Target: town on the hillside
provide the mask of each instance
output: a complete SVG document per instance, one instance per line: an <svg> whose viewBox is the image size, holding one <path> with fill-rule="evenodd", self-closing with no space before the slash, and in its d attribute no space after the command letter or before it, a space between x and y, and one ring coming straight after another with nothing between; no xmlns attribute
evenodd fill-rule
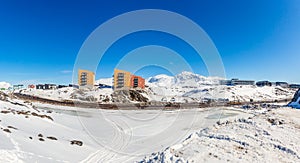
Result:
<svg viewBox="0 0 300 163"><path fill-rule="evenodd" d="M57 84L35 84L37 85L32 84L28 84L27 87L28 89L51 90L67 87L71 87L80 89L89 88L100 88L98 89L106 88L110 88L114 90L127 89L145 89L145 80L142 76L137 76L127 71L116 69L114 69L113 79L111 85L102 83L95 84L95 73L91 71L79 69L78 72L78 84L71 84L67 85ZM221 85L231 86L244 85L255 85L259 87L272 86L279 86L283 88L294 88L296 89L300 88L300 84L292 84L287 82L277 81L278 82L264 81L244 80L236 79L238 78L234 78L230 80L220 80L219 83ZM8 88L0 88L0 90L18 90L25 89L26 85L22 84L18 84Z"/></svg>

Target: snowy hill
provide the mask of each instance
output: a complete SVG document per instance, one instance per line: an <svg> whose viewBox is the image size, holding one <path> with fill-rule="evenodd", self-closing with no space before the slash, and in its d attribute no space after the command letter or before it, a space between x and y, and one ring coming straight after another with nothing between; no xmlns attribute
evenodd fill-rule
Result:
<svg viewBox="0 0 300 163"><path fill-rule="evenodd" d="M7 89L12 86L10 85L12 84L10 84L6 82L0 82L0 90L2 88Z"/></svg>
<svg viewBox="0 0 300 163"><path fill-rule="evenodd" d="M161 75L153 76L155 77L151 77L148 79L148 83L146 80L146 85L154 85L159 86L168 87L172 86L175 82L175 81L174 77L162 74Z"/></svg>
<svg viewBox="0 0 300 163"><path fill-rule="evenodd" d="M109 86L112 86L113 84L113 78L104 78L102 79L97 80L96 79L95 84L101 84Z"/></svg>
<svg viewBox="0 0 300 163"><path fill-rule="evenodd" d="M273 87L258 87L254 85L238 86L229 86L219 85L219 81L224 79L217 77L207 77L189 72L183 72L174 76L169 76L163 74L148 78L146 81L146 89L140 94L150 101L177 102L204 102L209 99L216 100L221 100L242 102L257 101L270 101L290 99L293 97L295 90L293 89L271 86ZM98 102L108 103L112 103L113 100L112 96L113 90L110 88L105 88L90 90L86 90L83 92L73 88L63 88L56 90L40 90L28 89L23 91L22 93L58 100L79 100L88 101L92 99ZM112 78L98 79L95 84L100 84L112 86Z"/></svg>
<svg viewBox="0 0 300 163"><path fill-rule="evenodd" d="M202 86L205 85L217 85L222 78L214 77L206 77L190 72L183 71L185 72L180 73L173 77L174 76L163 75L159 75L149 78L147 84L152 85L158 86L173 87L175 86L180 87Z"/></svg>
<svg viewBox="0 0 300 163"><path fill-rule="evenodd" d="M165 75L158 75L149 79L147 83L148 87L149 96L151 100L156 101L166 101L189 102L199 102L204 101L207 99L227 99L231 101L249 102L250 100L259 101L265 101L282 100L288 98L292 98L293 94L295 90L287 88L277 87L258 87L254 85L238 86L227 86L219 85L219 81L224 79L217 77L206 77L196 74L189 72L183 72L173 77Z"/></svg>

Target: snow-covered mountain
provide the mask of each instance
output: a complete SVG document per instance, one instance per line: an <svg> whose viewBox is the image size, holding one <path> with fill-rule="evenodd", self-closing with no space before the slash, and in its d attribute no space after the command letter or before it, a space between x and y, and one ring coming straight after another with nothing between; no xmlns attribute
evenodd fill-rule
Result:
<svg viewBox="0 0 300 163"><path fill-rule="evenodd" d="M189 102L199 102L204 101L208 99L220 99L232 101L249 102L250 100L257 101L265 101L282 100L288 98L292 98L295 90L287 88L277 87L258 87L254 85L234 86L229 86L219 85L220 80L224 79L217 77L207 77L196 74L189 72L183 72L173 77L165 75L158 75L150 78L146 84L148 85L149 99L156 101L166 101Z"/></svg>
<svg viewBox="0 0 300 163"><path fill-rule="evenodd" d="M195 74L191 72L190 72L185 71L181 73L176 75L177 76L159 75L155 76L148 79L148 83L146 84L152 85L170 87L177 87L175 86L181 87L185 87L209 85L217 85L222 78L216 77L205 77L198 74Z"/></svg>
<svg viewBox="0 0 300 163"><path fill-rule="evenodd" d="M169 87L173 85L175 82L175 81L174 77L162 74L161 75L157 75L153 77L151 77L146 81L146 85L151 85L153 84L157 86Z"/></svg>
<svg viewBox="0 0 300 163"><path fill-rule="evenodd" d="M7 89L12 86L10 85L12 84L5 82L0 82L0 90L2 88Z"/></svg>

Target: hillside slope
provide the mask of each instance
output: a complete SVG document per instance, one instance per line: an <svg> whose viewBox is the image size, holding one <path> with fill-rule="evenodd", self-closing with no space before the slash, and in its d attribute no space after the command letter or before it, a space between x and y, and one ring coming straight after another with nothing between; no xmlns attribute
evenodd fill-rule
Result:
<svg viewBox="0 0 300 163"><path fill-rule="evenodd" d="M237 101L241 102L258 101L270 101L292 99L295 90L293 89L278 87L237 86L225 86L219 85L219 81L223 78L215 77L206 77L189 72L183 72L175 76L159 75L149 78L146 82L146 89L140 94L150 101L173 102L180 102L184 103L191 102L204 102L208 100ZM56 90L44 90L26 89L21 92L25 94L58 100L76 100L87 101L91 100L103 103L111 103L114 101L112 96L113 92L112 88L103 88L83 91L72 88L64 88ZM112 86L112 78L103 79L97 80L96 84L103 84L108 86Z"/></svg>

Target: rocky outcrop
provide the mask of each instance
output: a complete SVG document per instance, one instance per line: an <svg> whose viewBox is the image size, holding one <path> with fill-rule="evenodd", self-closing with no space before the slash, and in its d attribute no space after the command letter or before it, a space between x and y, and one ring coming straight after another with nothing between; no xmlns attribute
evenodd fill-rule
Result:
<svg viewBox="0 0 300 163"><path fill-rule="evenodd" d="M143 96L142 93L147 93L142 90L127 90L123 89L125 90L118 90L114 91L114 93L112 95L113 102L122 103L139 102L148 102L149 100L149 99Z"/></svg>

